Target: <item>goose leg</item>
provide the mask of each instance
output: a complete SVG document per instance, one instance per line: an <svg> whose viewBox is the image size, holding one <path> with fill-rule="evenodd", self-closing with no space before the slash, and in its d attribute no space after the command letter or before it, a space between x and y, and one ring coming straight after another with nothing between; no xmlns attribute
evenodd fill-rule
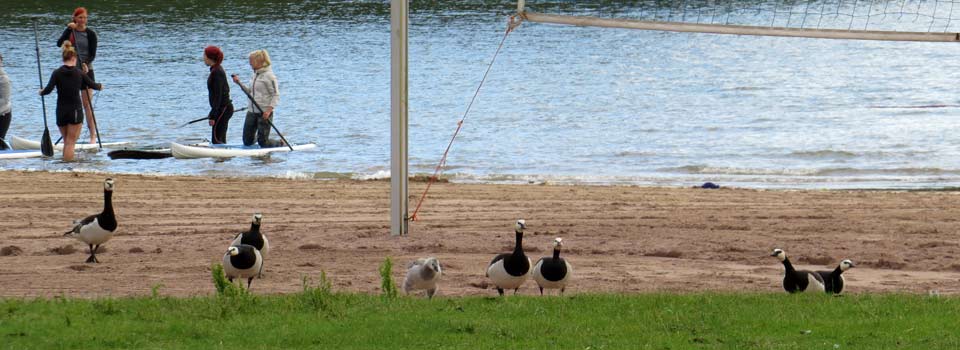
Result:
<svg viewBox="0 0 960 350"><path fill-rule="evenodd" d="M89 245L90 255L86 261L86 263L97 263L95 256L95 250L93 245L91 244Z"/></svg>
<svg viewBox="0 0 960 350"><path fill-rule="evenodd" d="M503 289L498 287L497 290L499 294L500 297L501 295L501 298L504 294L504 290Z"/></svg>
<svg viewBox="0 0 960 350"><path fill-rule="evenodd" d="M250 290L250 286L254 277L250 277L249 279L248 277L248 283L247 288L248 292Z"/></svg>
<svg viewBox="0 0 960 350"><path fill-rule="evenodd" d="M519 287L515 289L514 294L515 295L518 293Z"/></svg>
<svg viewBox="0 0 960 350"><path fill-rule="evenodd" d="M543 287L539 287L540 294L542 297L543 293Z"/></svg>
<svg viewBox="0 0 960 350"><path fill-rule="evenodd" d="M427 293L428 299L432 299L432 298L435 293L437 289L435 288L427 290Z"/></svg>

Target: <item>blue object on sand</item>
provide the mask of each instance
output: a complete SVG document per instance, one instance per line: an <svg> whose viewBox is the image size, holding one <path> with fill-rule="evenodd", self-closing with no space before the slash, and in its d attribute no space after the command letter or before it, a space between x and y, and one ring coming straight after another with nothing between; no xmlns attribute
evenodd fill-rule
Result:
<svg viewBox="0 0 960 350"><path fill-rule="evenodd" d="M711 182L705 182L701 187L701 188L708 189L718 189L721 187Z"/></svg>

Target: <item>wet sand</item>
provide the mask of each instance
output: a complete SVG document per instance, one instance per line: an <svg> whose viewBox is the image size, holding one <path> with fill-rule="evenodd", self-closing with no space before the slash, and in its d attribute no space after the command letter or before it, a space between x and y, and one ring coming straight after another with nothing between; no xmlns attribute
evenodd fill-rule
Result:
<svg viewBox="0 0 960 350"><path fill-rule="evenodd" d="M533 259L550 254L554 237L564 237L564 255L574 266L574 280L567 293L616 292L781 291L782 265L768 253L782 247L799 268L832 269L841 259L849 258L859 265L845 274L848 293L894 292L960 294L960 192L825 191L665 188L610 186L435 184L408 237L389 236L389 181L331 181L260 178L180 177L1 171L0 297L67 296L87 297L148 295L155 285L162 295L184 296L213 294L209 267L218 262L235 234L248 228L253 212L263 212L263 229L272 244L263 278L252 282L255 294L299 292L304 275L315 280L324 270L338 291L379 293L378 265L388 256L395 261L394 278L401 283L406 263L418 257L437 256L445 268L440 295L496 295L483 273L492 256L512 249L514 220L524 218L529 226L524 239L525 252ZM101 264L85 264L87 246L63 235L73 221L102 210L102 181L110 175L117 179L114 200L120 226L118 233L98 256ZM411 188L411 211L426 183L413 182ZM521 288L520 294L538 294L532 279Z"/></svg>

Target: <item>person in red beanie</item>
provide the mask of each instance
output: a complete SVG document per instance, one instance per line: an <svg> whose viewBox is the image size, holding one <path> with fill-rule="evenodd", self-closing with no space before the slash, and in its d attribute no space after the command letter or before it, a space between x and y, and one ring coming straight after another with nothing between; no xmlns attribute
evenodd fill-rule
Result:
<svg viewBox="0 0 960 350"><path fill-rule="evenodd" d="M210 67L210 73L208 77L207 83L209 102L211 108L208 114L209 124L212 128L212 138L211 142L214 144L225 144L229 119L233 116L234 110L230 96L230 90L225 71L221 65L224 55L221 49L215 46L207 46L204 50L203 58L206 65Z"/></svg>
<svg viewBox="0 0 960 350"><path fill-rule="evenodd" d="M88 17L88 11L83 7L77 7L73 13L72 21L69 23L57 42L57 46L62 48L65 41L69 41L77 53L78 67L89 77L91 81L96 81L94 73L93 61L95 60L98 46L98 36L92 29L87 27ZM97 142L97 128L95 120L93 118L92 107L90 98L92 94L90 90L91 86L83 85L81 93L81 97L86 116L90 137L89 142L92 144Z"/></svg>

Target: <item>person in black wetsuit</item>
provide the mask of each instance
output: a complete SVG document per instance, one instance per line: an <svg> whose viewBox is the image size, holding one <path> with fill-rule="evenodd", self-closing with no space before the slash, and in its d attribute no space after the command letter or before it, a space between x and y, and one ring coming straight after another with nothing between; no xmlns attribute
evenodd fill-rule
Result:
<svg viewBox="0 0 960 350"><path fill-rule="evenodd" d="M206 65L210 67L210 73L208 77L207 83L209 102L211 108L208 114L209 124L212 128L212 138L211 142L214 144L226 144L226 135L229 121L235 111L230 98L230 90L225 71L221 65L224 57L223 52L218 47L212 46L207 46L204 51L204 61Z"/></svg>
<svg viewBox="0 0 960 350"><path fill-rule="evenodd" d="M57 123L64 143L63 154L63 161L72 161L74 157L74 148L79 135L84 116L80 91L83 86L89 86L97 90L102 90L102 85L92 80L77 67L77 54L71 43L65 41L62 51L62 57L64 65L56 69L52 74L48 83L45 88L39 91L40 95L46 95L51 93L56 86L58 96L56 109Z"/></svg>
<svg viewBox="0 0 960 350"><path fill-rule="evenodd" d="M88 11L83 7L77 7L73 13L72 21L66 25L68 26L61 35L57 42L57 47L62 47L64 42L70 42L77 53L78 57L78 65L82 70L92 81L96 81L94 73L93 62L96 57L98 42L98 37L95 31L87 27L88 15ZM92 95L90 89L93 87L84 85L81 91L81 96L88 126L91 144L97 142L97 131L96 122L93 118L93 113L90 99Z"/></svg>

